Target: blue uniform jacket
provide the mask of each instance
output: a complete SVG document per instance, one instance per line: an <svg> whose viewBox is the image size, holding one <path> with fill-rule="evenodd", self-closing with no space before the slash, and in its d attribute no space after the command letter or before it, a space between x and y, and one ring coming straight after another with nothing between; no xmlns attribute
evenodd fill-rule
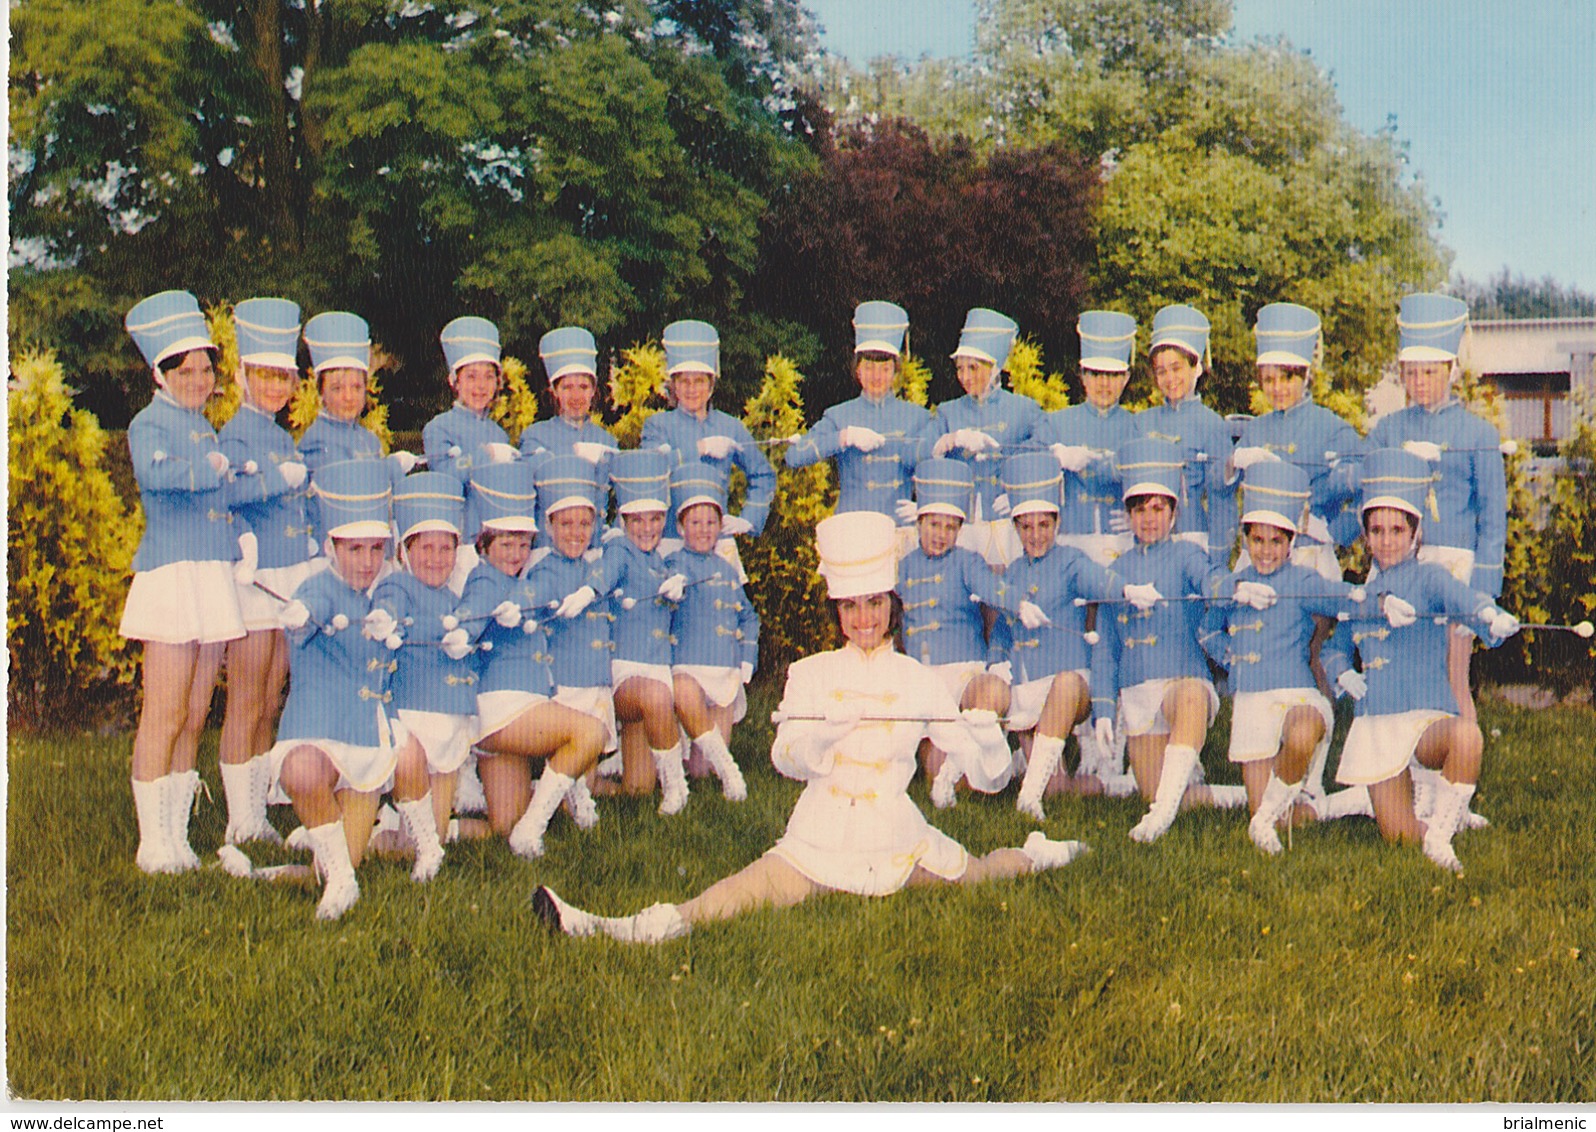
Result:
<svg viewBox="0 0 1596 1132"><path fill-rule="evenodd" d="M619 447L616 438L601 425L588 418L574 424L559 415L536 422L525 429L521 435L519 447L524 457L542 458L547 455L574 455L574 445L579 442L598 444L613 451ZM599 467L602 474L608 471L602 462Z"/></svg>
<svg viewBox="0 0 1596 1132"><path fill-rule="evenodd" d="M1186 491L1178 510L1175 533L1202 532L1208 535L1210 553L1216 563L1227 567L1238 524L1235 482L1226 483L1226 467L1234 447L1228 423L1193 395L1176 404L1167 403L1146 409L1139 415L1143 435L1167 441L1180 447L1186 462L1184 472Z"/></svg>
<svg viewBox="0 0 1596 1132"><path fill-rule="evenodd" d="M128 442L145 518L145 529L132 565L135 572L151 571L177 561L236 561L240 555L230 502L228 476L216 472L207 459L208 453L220 451L217 435L201 411L184 409L163 392L157 392L150 404L133 418L128 431Z"/></svg>
<svg viewBox="0 0 1596 1132"><path fill-rule="evenodd" d="M1201 641L1212 660L1229 671L1232 690L1239 694L1318 686L1310 668L1309 646L1316 627L1315 615L1334 619L1340 613L1361 610L1347 598L1353 587L1341 582L1330 582L1316 572L1288 562L1269 575L1262 575L1252 565L1231 574L1221 592L1231 594L1237 582L1263 582L1285 597L1263 612L1222 600L1208 605ZM1327 670L1330 680L1340 673Z"/></svg>
<svg viewBox="0 0 1596 1132"><path fill-rule="evenodd" d="M401 623L398 632L405 642L397 652L398 666L392 680L393 708L468 716L476 713L477 665L473 655L455 661L437 646L443 636L442 617L454 612L461 600L445 585L432 588L407 571L396 571L378 584L373 593L373 606L385 609Z"/></svg>
<svg viewBox="0 0 1596 1132"><path fill-rule="evenodd" d="M342 421L323 413L316 418L302 436L298 445L300 457L309 470L308 484L314 483L317 470L328 464L359 459L382 459L382 444L378 437L358 421ZM313 539L319 545L327 530L321 518L319 501L312 493L307 499L306 508Z"/></svg>
<svg viewBox="0 0 1596 1132"><path fill-rule="evenodd" d="M1364 439L1344 419L1305 396L1299 403L1284 411L1272 411L1245 423L1236 447L1261 447L1298 466L1309 478L1312 494L1310 505L1312 513L1325 521L1339 545L1349 545L1359 534L1356 510L1347 507L1357 496L1357 475L1366 446ZM1334 468L1325 458L1326 451L1337 453Z"/></svg>
<svg viewBox="0 0 1596 1132"><path fill-rule="evenodd" d="M1064 471L1059 533L1063 535L1099 535L1113 533L1114 515L1123 513L1120 481L1114 466L1114 453L1124 444L1143 435L1140 416L1129 412L1117 404L1104 411L1087 402L1047 414L1033 436L1035 443L1046 447L1055 444L1086 447L1102 452L1080 473Z"/></svg>
<svg viewBox="0 0 1596 1132"><path fill-rule="evenodd" d="M491 443L509 445L509 439L503 428L484 414L479 414L455 402L451 408L431 419L422 429L424 453L430 470L447 473L466 485L472 469L492 462L485 446Z"/></svg>
<svg viewBox="0 0 1596 1132"><path fill-rule="evenodd" d="M478 694L501 691L518 691L552 697L555 687L547 632L543 625L551 613L549 602L557 602L566 595L553 593L552 575L507 575L484 559L470 573L454 613L471 640L479 643L479 651L473 655L479 676ZM507 630L488 614L506 600L516 603L522 609L523 623Z"/></svg>
<svg viewBox="0 0 1596 1132"><path fill-rule="evenodd" d="M947 456L970 463L980 508L980 518L994 520L993 502L1002 491L1000 476L1003 460L1030 442L1044 415L1035 401L999 387L995 380L980 400L967 394L939 405L927 435L927 452L942 435L962 429L980 430L999 442L1001 449L973 456L961 448L949 449Z"/></svg>
<svg viewBox="0 0 1596 1132"><path fill-rule="evenodd" d="M290 433L264 412L245 402L221 430L220 445L236 472L252 459L260 469L255 476L236 475L230 494L241 530L254 533L258 546L258 568L269 569L297 565L312 555L307 541L311 533L307 510L308 476L298 489L291 489L277 467L284 462L299 462L301 458Z"/></svg>
<svg viewBox="0 0 1596 1132"><path fill-rule="evenodd" d="M300 629L287 631L290 644L290 690L278 731L278 739L327 739L364 747L379 747L384 730L377 720L392 699L390 680L398 665L397 657L380 642L365 639L360 625L371 608L370 593L352 588L330 568L308 578L293 595L310 610L311 621ZM349 626L333 633L324 628L340 613L349 619Z"/></svg>
<svg viewBox="0 0 1596 1132"><path fill-rule="evenodd" d="M912 475L917 464L930 448L927 436L931 420L929 410L889 394L876 402L864 395L828 409L816 425L787 449L786 463L795 469L810 466L824 459L835 458L840 491L836 511L876 511L893 517L898 500L913 498ZM871 453L840 445L839 434L843 427L869 427L887 439Z"/></svg>
<svg viewBox="0 0 1596 1132"><path fill-rule="evenodd" d="M903 651L927 665L1002 660L993 651L986 637L982 604L1001 610L1004 578L996 574L982 556L957 546L934 558L917 546L899 564L898 592L903 604Z"/></svg>
<svg viewBox="0 0 1596 1132"><path fill-rule="evenodd" d="M614 625L615 658L636 663L670 666L674 657L671 624L676 604L658 595L659 587L671 573L664 558L657 549L646 553L625 537L606 543L603 557L609 569L612 584L611 597L616 619ZM623 603L629 600L636 602L629 610Z"/></svg>
<svg viewBox="0 0 1596 1132"><path fill-rule="evenodd" d="M683 597L676 607L671 621L675 664L735 668L745 663L757 666L759 618L738 580L736 568L714 553L703 554L682 547L664 560L668 573L681 573L686 579Z"/></svg>
<svg viewBox="0 0 1596 1132"><path fill-rule="evenodd" d="M769 460L742 423L726 413L710 408L702 420L679 408L653 414L644 422L639 448L668 446L677 465L701 459L728 475L733 464L742 469L748 483L740 516L749 522L754 536L761 534L767 521L776 486L776 474ZM699 456L697 441L712 436L726 436L737 444L725 460L717 460ZM666 537L679 537L673 510L667 517Z"/></svg>
<svg viewBox="0 0 1596 1132"><path fill-rule="evenodd" d="M1017 683L1025 683L1067 671L1091 668L1091 651L1084 638L1086 609L1073 603L1077 597L1095 601L1119 598L1123 588L1116 574L1101 567L1075 547L1054 545L1039 559L1024 553L1009 566L1004 576L1009 629L1012 639L1009 655ZM1020 602L1027 601L1040 607L1052 624L1028 630L1017 615Z"/></svg>
<svg viewBox="0 0 1596 1132"><path fill-rule="evenodd" d="M540 600L555 604L585 585L593 589L597 597L575 618L556 617L553 610L546 610L541 620L548 637L554 681L559 686L586 688L611 685L610 663L615 647L612 637L615 614L608 595L613 588L614 565L606 566L603 557L593 550L572 559L555 548L529 568L526 574Z"/></svg>

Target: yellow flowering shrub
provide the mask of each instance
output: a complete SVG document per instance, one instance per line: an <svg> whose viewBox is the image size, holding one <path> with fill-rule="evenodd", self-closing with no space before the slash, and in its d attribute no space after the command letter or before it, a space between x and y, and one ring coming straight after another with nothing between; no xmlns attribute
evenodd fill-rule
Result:
<svg viewBox="0 0 1596 1132"><path fill-rule="evenodd" d="M620 415L611 430L621 448L633 448L639 444L644 421L665 406L664 393L667 376L663 348L652 342L632 346L621 351L621 364L612 368L609 381L609 399Z"/></svg>
<svg viewBox="0 0 1596 1132"><path fill-rule="evenodd" d="M1030 397L1047 413L1067 407L1070 403L1065 379L1062 374L1045 372L1041 347L1029 338L1021 337L1014 343L1007 364L1011 390L1018 395Z"/></svg>

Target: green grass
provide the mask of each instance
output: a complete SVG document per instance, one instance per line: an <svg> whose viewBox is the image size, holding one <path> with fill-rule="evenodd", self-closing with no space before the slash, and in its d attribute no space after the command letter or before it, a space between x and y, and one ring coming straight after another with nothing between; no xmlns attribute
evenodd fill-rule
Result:
<svg viewBox="0 0 1596 1132"><path fill-rule="evenodd" d="M522 863L500 842L454 847L438 880L417 888L398 861L363 866L361 903L336 926L315 923L311 890L234 881L217 871L148 879L135 870L128 738L11 735L9 749L7 1037L10 1090L24 1099L864 1101L1590 1102L1596 1094L1592 831L1596 824L1596 714L1582 708L1531 712L1486 705L1487 768L1478 804L1492 828L1459 836L1466 876L1444 875L1415 850L1386 847L1366 819L1305 831L1278 861L1253 850L1238 814L1186 814L1151 848L1126 839L1141 810L1134 801L1050 799L1047 832L1089 840L1095 853L1062 871L991 885L906 892L880 901L836 895L790 911L756 913L655 948L549 936L530 913L527 896L539 882L594 910L615 914L686 897L764 851L779 835L799 788L768 768L768 725L745 724L733 743L750 777L751 800L736 806L698 788L682 818L661 819L650 802L601 800L601 825L586 835L557 818L543 861ZM976 852L1019 843L1030 827L1010 795L966 800L933 820ZM217 801L202 801L192 838L202 853L217 846L223 825L212 734L201 757ZM1211 779L1236 781L1214 741L1207 755ZM770 711L765 687L750 720Z"/></svg>

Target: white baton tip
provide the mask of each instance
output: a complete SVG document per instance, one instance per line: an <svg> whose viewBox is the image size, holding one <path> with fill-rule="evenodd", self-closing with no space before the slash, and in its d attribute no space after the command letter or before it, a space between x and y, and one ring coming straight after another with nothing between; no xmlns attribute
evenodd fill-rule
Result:
<svg viewBox="0 0 1596 1132"><path fill-rule="evenodd" d="M1590 639L1596 632L1596 628L1591 621L1587 620L1581 622L1574 626L1574 631L1576 635L1584 639Z"/></svg>
<svg viewBox="0 0 1596 1132"><path fill-rule="evenodd" d="M1100 640L1100 635L1094 630L1084 632L1083 637L1086 644L1096 646Z"/></svg>
<svg viewBox="0 0 1596 1132"><path fill-rule="evenodd" d="M1077 597L1073 599L1073 605L1077 607L1083 607L1090 603L1083 597Z"/></svg>
<svg viewBox="0 0 1596 1132"><path fill-rule="evenodd" d="M1500 445L1500 452L1504 455L1512 455L1516 453L1518 449L1518 445L1516 441L1512 440L1507 440Z"/></svg>

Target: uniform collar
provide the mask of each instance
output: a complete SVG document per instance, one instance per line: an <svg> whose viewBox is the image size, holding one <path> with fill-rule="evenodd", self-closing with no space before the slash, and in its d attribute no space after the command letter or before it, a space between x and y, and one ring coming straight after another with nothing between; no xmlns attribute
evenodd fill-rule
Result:
<svg viewBox="0 0 1596 1132"><path fill-rule="evenodd" d="M486 412L479 412L468 407L456 399L452 406L452 411L456 411L465 416L478 420L484 420L488 419Z"/></svg>
<svg viewBox="0 0 1596 1132"><path fill-rule="evenodd" d="M862 649L851 641L845 642L844 651L851 651L857 658L867 661L873 661L885 654L890 654L896 651L890 635L868 652Z"/></svg>

